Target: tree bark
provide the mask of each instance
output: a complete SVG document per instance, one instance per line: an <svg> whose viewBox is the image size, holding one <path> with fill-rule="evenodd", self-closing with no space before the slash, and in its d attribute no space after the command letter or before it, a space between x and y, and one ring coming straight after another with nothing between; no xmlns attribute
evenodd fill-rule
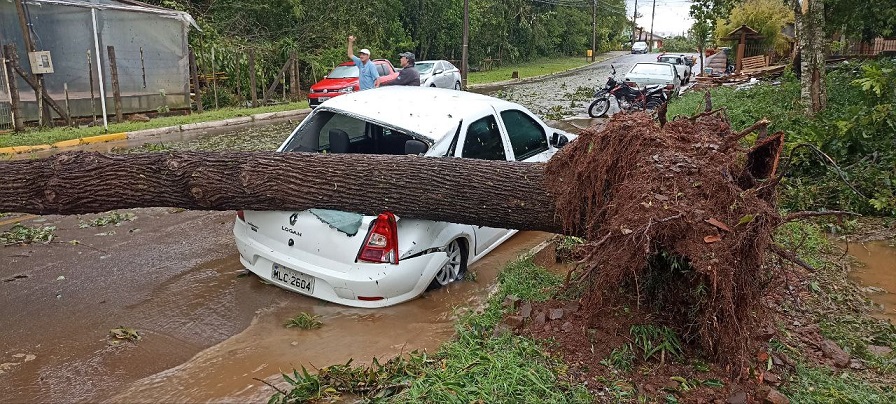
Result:
<svg viewBox="0 0 896 404"><path fill-rule="evenodd" d="M800 51L800 62L801 100L808 115L812 116L824 109L827 101L825 81L825 47L824 26L825 22L823 1L817 0L792 0L795 13L798 43Z"/></svg>
<svg viewBox="0 0 896 404"><path fill-rule="evenodd" d="M40 214L79 214L140 207L176 207L201 210L278 210L297 211L312 208L336 209L374 215L387 210L404 217L524 230L536 230L562 233L562 228L555 216L555 200L544 187L544 164L447 158L342 154L252 152L191 152L109 155L93 152L69 152L42 159L1 162L0 169L5 180L0 185L0 212L16 212Z"/></svg>

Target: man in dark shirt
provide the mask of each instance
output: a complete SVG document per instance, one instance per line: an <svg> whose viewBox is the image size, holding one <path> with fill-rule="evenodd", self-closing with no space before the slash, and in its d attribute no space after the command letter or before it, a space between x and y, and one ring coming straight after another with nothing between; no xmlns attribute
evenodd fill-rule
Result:
<svg viewBox="0 0 896 404"><path fill-rule="evenodd" d="M415 55L410 52L405 52L400 54L400 64L402 68L399 72L398 76L393 80L386 82L382 82L382 77L377 80L376 86L398 85L413 86L420 86L420 74L414 66L415 64Z"/></svg>

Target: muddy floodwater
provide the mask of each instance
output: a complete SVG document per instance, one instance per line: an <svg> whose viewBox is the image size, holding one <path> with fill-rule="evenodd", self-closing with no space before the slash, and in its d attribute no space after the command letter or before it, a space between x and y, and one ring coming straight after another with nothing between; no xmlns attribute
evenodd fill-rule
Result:
<svg viewBox="0 0 896 404"><path fill-rule="evenodd" d="M888 319L896 325L896 248L893 241L874 241L862 243L850 243L848 253L865 265L861 266L854 266L849 277L866 288L872 301L883 306L883 312L871 314L879 318Z"/></svg>
<svg viewBox="0 0 896 404"><path fill-rule="evenodd" d="M348 308L305 297L259 281L254 275L245 276L232 240L233 212L208 212L153 208L120 212L132 215L117 225L98 227L84 225L109 215L18 217L28 228L55 228L53 242L0 248L0 283L2 330L0 334L0 402L264 402L274 391L254 378L278 383L280 373L304 366L309 370L353 360L360 364L414 350L434 350L452 335L458 307L476 307L487 295L501 268L549 237L547 233L521 232L471 267L478 281L458 283L395 307L372 310ZM303 312L318 316L324 327L309 331L284 327L285 321ZM134 328L142 338L135 342L111 339L110 330L120 327ZM9 230L11 218L0 220L0 231Z"/></svg>

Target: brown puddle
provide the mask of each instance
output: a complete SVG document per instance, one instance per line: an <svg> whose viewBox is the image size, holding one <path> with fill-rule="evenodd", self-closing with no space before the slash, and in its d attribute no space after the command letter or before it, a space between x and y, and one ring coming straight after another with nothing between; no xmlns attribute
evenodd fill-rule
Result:
<svg viewBox="0 0 896 404"><path fill-rule="evenodd" d="M415 350L436 351L441 344L453 336L457 307L475 307L484 302L501 268L548 238L548 233L520 232L470 268L477 273L477 282L460 282L442 290L426 293L422 298L392 307L370 310L343 307L298 295L285 293L270 306L258 311L250 326L239 334L200 352L181 365L142 379L120 389L113 396L104 398L109 402L265 402L274 393L273 389L254 379L262 379L285 388L280 374L304 367L313 372L318 368L353 361L353 365L369 364L373 358L384 359ZM318 316L324 326L315 330L301 330L283 327L285 320L303 312Z"/></svg>
<svg viewBox="0 0 896 404"><path fill-rule="evenodd" d="M885 311L871 314L877 318L888 319L892 323L896 324L896 248L891 241L875 241L862 243L850 243L848 253L865 265L854 267L848 277L867 288L872 288L868 294L872 301L883 306Z"/></svg>

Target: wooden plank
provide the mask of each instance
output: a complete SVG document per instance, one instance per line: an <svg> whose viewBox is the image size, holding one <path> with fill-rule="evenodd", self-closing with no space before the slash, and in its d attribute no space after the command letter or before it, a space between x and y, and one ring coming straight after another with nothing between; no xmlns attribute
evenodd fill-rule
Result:
<svg viewBox="0 0 896 404"><path fill-rule="evenodd" d="M122 103L119 79L118 80L117 61L115 54L114 46L109 45L107 48L109 58L111 81L113 92L113 96L116 115L116 122L121 123L125 120L123 118Z"/></svg>
<svg viewBox="0 0 896 404"><path fill-rule="evenodd" d="M195 55L192 48L189 48L189 54L190 72L194 85L194 89L195 99L197 107L197 112L202 114L203 108L200 87L198 79L198 69L196 63Z"/></svg>
<svg viewBox="0 0 896 404"><path fill-rule="evenodd" d="M6 45L4 48L5 60L6 68L4 69L9 86L11 103L11 108L14 124L14 129L16 132L20 132L24 131L24 126L20 100L16 78L11 65L13 64L12 58L16 56L14 45Z"/></svg>

